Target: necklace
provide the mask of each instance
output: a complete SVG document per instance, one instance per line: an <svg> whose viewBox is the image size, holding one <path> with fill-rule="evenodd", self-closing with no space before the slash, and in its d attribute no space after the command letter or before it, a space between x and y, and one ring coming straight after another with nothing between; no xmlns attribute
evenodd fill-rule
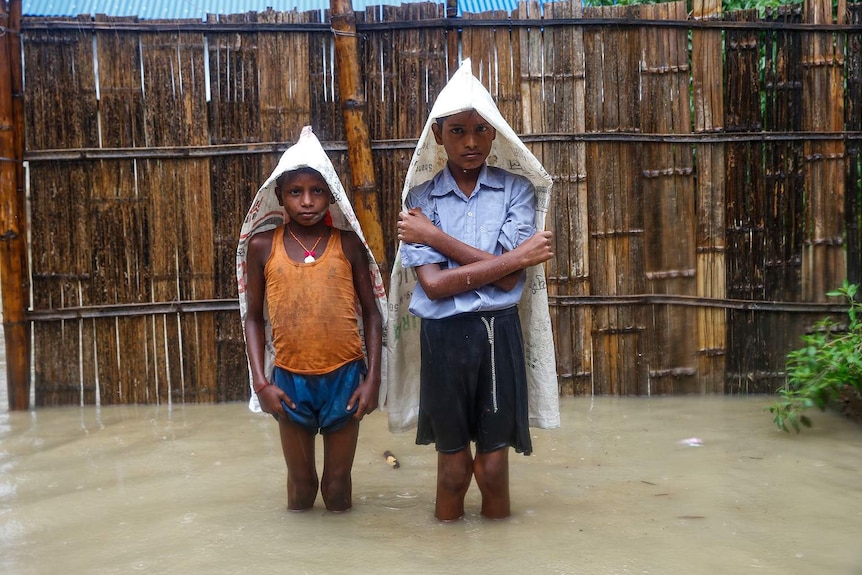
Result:
<svg viewBox="0 0 862 575"><path fill-rule="evenodd" d="M316 261L316 253L314 251L329 228L325 228L314 244L311 249L308 249L298 238L292 231L289 225L286 225L287 229L290 235L304 250L304 263L312 263Z"/></svg>

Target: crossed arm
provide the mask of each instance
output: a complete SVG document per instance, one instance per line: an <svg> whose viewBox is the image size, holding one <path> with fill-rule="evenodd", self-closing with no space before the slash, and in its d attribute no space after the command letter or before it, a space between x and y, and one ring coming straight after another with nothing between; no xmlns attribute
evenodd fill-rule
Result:
<svg viewBox="0 0 862 575"><path fill-rule="evenodd" d="M399 213L398 236L402 241L427 245L458 263L459 267L444 270L437 264L426 264L416 268L418 279L428 297L432 300L450 296L491 284L507 291L512 290L519 280L521 271L533 265L544 262L554 256L551 250L551 233L546 231L537 232L514 249L497 256L473 247L450 236L434 225L419 208L413 208Z"/></svg>

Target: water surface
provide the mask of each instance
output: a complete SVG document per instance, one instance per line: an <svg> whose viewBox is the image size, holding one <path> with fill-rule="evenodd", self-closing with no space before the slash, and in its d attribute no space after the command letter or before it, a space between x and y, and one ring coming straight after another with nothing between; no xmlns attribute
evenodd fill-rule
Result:
<svg viewBox="0 0 862 575"><path fill-rule="evenodd" d="M355 465L353 511L341 515L325 512L321 502L309 513L286 512L285 473L274 420L250 413L244 404L163 407L55 408L19 413L0 412L0 574L159 574L375 573L686 574L862 574L862 429L836 414L813 413L814 427L797 436L778 432L763 409L769 398L692 398L564 398L561 430L534 430L534 455L511 457L513 518L495 523L481 519L475 483L468 496L468 514L462 522L442 525L433 519L435 456L432 447L414 445L412 434L389 434L382 414L374 413L363 422ZM389 449L399 458L400 468L392 468L382 455Z"/></svg>

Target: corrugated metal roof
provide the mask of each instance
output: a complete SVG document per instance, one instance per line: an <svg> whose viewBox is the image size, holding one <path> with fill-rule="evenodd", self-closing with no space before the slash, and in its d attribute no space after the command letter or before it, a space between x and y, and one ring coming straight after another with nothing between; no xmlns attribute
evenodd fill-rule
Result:
<svg viewBox="0 0 862 575"><path fill-rule="evenodd" d="M142 19L205 19L207 14L235 14L265 11L268 7L278 11L289 11L295 9L301 12L329 8L329 0L22 0L22 10L24 16L76 16L82 14L103 14L111 16L136 16ZM510 12L517 7L517 0L459 0L459 12L469 12L476 13L492 10L504 10ZM419 1L433 1L444 4L446 0L351 0L355 11L365 10L366 6L397 5Z"/></svg>

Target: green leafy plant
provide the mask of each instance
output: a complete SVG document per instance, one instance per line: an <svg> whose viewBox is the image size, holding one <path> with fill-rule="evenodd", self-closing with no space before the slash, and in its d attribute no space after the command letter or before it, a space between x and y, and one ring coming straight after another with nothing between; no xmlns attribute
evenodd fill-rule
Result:
<svg viewBox="0 0 862 575"><path fill-rule="evenodd" d="M828 292L829 296L844 298L849 305L848 312L849 323L845 326L828 318L817 323L813 332L802 337L805 346L788 353L786 364L787 384L776 392L781 398L768 408L777 427L789 433L790 427L798 433L802 426L811 427L811 421L803 412L809 408L816 407L823 411L850 388L862 393L862 304L855 300L859 287L846 281L838 290Z"/></svg>
<svg viewBox="0 0 862 575"><path fill-rule="evenodd" d="M795 3L795 0L722 0L722 8L724 12L748 9L757 9L762 13L768 8L776 8L781 5L787 5ZM667 2L673 0L582 0L583 6L600 6L655 4ZM690 0L687 2L690 12L692 4Z"/></svg>

